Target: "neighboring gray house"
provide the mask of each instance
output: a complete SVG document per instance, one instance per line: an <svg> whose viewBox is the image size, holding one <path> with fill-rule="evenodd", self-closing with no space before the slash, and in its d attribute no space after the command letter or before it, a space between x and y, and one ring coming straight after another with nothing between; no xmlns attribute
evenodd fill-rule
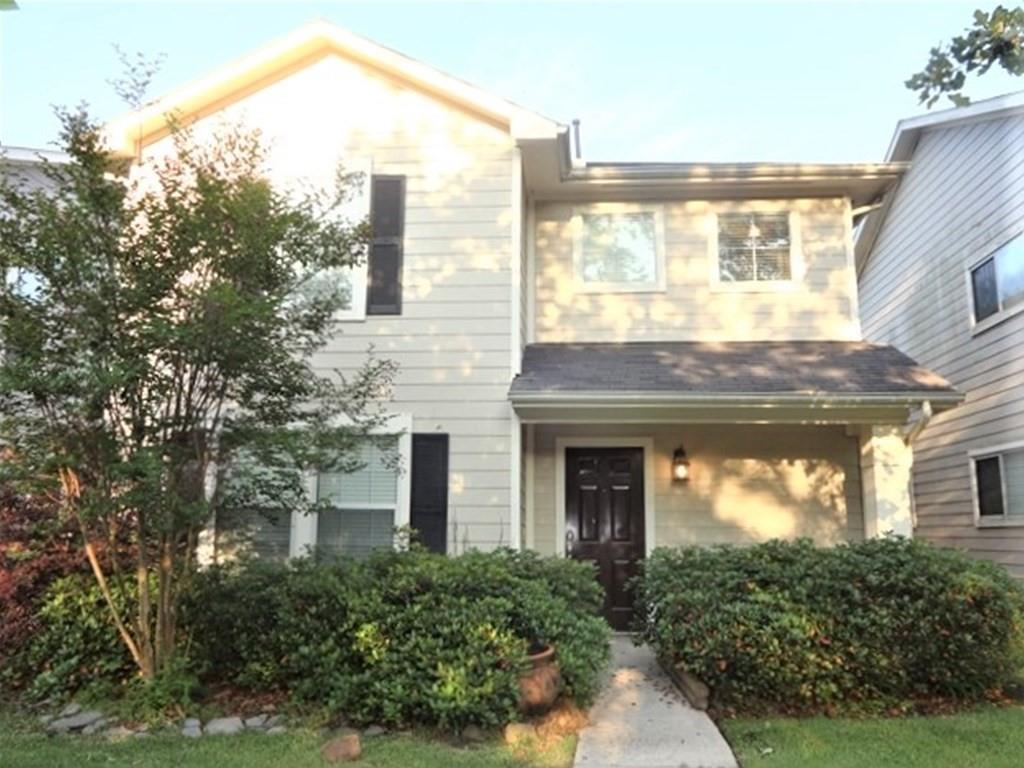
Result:
<svg viewBox="0 0 1024 768"><path fill-rule="evenodd" d="M352 304L337 317L337 333L315 361L324 371L357 369L370 345L400 366L389 410L402 465L397 471L368 448L364 470L310 478L309 493L333 507L315 516L292 514L215 521L209 554L226 557L233 532L245 524L262 554L299 556L312 546L352 555L392 543L392 526L411 523L438 552L508 545L595 561L607 594L606 615L620 627L632 604L624 586L640 560L656 545L739 543L806 536L827 544L890 532L911 533L909 438L926 414L952 408L961 397L948 383L896 350L862 341L854 264L853 211L881 197L906 168L902 164L586 163L573 158L568 128L325 22L315 22L107 127L110 145L130 158L169 151L166 114L173 111L201 136L225 119L259 128L269 147L270 174L276 183L327 182L339 162L367 173L352 212L368 215L374 232L367 265L340 277L352 286Z"/></svg>
<svg viewBox="0 0 1024 768"><path fill-rule="evenodd" d="M894 345L945 377L967 396L963 404L951 412L936 415L916 440L913 480L917 536L945 545L956 546L1006 566L1016 575L1024 578L1024 91L970 105L900 121L885 160L910 163L909 170L879 208L865 220L856 243L861 315L866 339Z"/></svg>

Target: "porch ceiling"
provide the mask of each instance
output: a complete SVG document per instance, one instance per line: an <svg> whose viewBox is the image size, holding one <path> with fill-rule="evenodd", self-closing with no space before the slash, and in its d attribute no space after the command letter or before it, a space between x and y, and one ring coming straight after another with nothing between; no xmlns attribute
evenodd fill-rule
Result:
<svg viewBox="0 0 1024 768"><path fill-rule="evenodd" d="M525 348L522 372L513 382L508 396L521 417L529 421L654 420L707 421L862 423L889 423L906 421L909 410L927 401L936 412L956 405L963 397L948 382L892 347L858 342L828 341L788 341L784 342L664 342L533 344Z"/></svg>

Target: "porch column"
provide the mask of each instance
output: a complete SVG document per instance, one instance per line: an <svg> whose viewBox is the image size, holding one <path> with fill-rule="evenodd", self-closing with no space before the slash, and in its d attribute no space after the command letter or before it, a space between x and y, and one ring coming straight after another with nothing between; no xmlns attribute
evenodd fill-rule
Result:
<svg viewBox="0 0 1024 768"><path fill-rule="evenodd" d="M860 433L860 463L865 537L869 538L881 536L891 532L908 538L913 536L913 528L910 485L913 456L911 447L905 443L902 426L865 426Z"/></svg>

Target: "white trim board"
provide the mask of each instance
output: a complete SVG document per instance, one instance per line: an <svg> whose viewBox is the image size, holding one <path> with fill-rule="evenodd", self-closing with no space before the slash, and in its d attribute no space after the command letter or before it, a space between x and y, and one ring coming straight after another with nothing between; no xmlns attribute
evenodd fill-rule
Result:
<svg viewBox="0 0 1024 768"><path fill-rule="evenodd" d="M565 524L566 520L565 497L565 474L566 470L565 455L566 448L641 448L643 452L644 478L644 496L645 556L649 556L655 547L655 506L654 437L587 437L583 436L555 437L555 516L556 530L555 553L565 558Z"/></svg>

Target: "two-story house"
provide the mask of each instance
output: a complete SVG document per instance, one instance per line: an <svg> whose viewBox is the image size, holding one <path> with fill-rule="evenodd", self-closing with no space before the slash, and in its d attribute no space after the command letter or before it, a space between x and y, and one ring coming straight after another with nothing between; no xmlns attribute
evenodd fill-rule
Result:
<svg viewBox="0 0 1024 768"><path fill-rule="evenodd" d="M894 531L910 535L910 433L929 415L953 406L960 397L946 382L894 349L862 342L853 251L853 211L881 196L905 171L902 163L847 165L582 163L572 157L568 128L324 22L316 22L108 127L112 143L127 154L159 152L167 143L166 112L199 127L228 119L259 128L269 145L274 178L327 180L339 162L368 172L364 201L374 232L367 266L347 274L354 298L319 360L324 369L355 369L371 346L400 365L392 403L393 428L404 465L395 470L367 448L362 471L311 479L310 493L332 502L335 511L314 517L262 515L217 523L218 547L236 527L248 527L264 554L300 554L310 546L351 554L390 543L394 525L412 524L430 547L453 554L469 547L527 547L594 560L607 590L609 619L621 626L630 608L623 586L639 559L655 546L808 537L826 544Z"/></svg>
<svg viewBox="0 0 1024 768"><path fill-rule="evenodd" d="M936 417L917 439L913 484L918 536L937 543L961 548L1004 565L1018 577L1024 577L1024 91L970 105L904 120L898 124L887 154L888 161L911 163L899 184L864 222L856 242L862 316L866 338L896 345L952 381L967 397L961 407Z"/></svg>

